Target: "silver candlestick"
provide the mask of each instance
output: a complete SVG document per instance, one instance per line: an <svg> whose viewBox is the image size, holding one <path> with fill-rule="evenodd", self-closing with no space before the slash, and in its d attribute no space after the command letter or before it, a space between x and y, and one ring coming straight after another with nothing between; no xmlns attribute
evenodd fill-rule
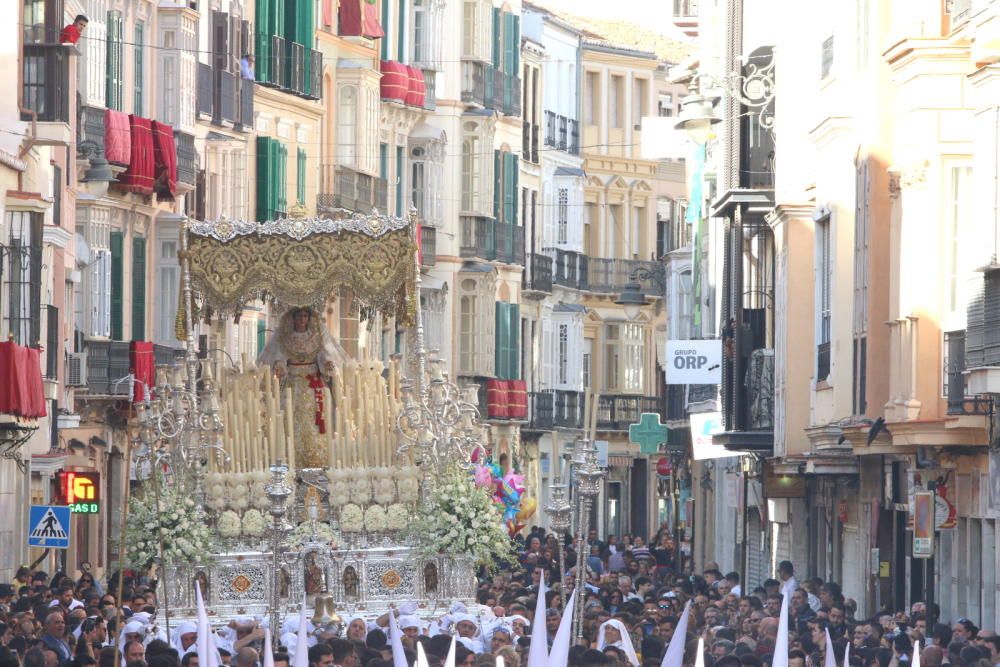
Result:
<svg viewBox="0 0 1000 667"><path fill-rule="evenodd" d="M587 547L586 536L595 497L600 494L602 483L606 473L597 462L597 447L591 440L580 440L574 458L574 474L577 484L579 507L578 512L576 592L576 607L574 616L575 634L578 642L583 639L583 614L585 603L585 588L587 555L585 551Z"/></svg>
<svg viewBox="0 0 1000 667"><path fill-rule="evenodd" d="M557 483L550 486L550 500L545 510L550 520L550 527L557 535L557 543L558 565L560 576L560 591L565 584L565 569L564 548L565 536L571 525L572 508L566 498L566 484Z"/></svg>

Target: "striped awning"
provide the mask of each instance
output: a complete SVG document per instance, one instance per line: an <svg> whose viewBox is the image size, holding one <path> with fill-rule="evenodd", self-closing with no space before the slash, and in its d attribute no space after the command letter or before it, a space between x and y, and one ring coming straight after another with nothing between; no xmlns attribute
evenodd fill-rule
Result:
<svg viewBox="0 0 1000 667"><path fill-rule="evenodd" d="M609 455L608 460L609 466L619 467L623 467L627 468L633 465L634 457L627 455Z"/></svg>

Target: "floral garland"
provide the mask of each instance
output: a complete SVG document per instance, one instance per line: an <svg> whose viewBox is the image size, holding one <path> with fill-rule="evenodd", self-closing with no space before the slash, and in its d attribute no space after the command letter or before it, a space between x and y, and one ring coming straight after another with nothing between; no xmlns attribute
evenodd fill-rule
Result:
<svg viewBox="0 0 1000 667"><path fill-rule="evenodd" d="M410 519L410 512L404 505L397 503L389 506L386 511L386 528L390 531L398 531L402 530L408 526Z"/></svg>
<svg viewBox="0 0 1000 667"><path fill-rule="evenodd" d="M161 558L168 563L210 563L209 555L213 543L210 528L185 487L179 484L168 484L162 477L158 476L148 484L157 484L161 487L157 490L147 484L143 497L133 496L129 501L125 540L125 556L129 565L141 570L146 570L157 560Z"/></svg>
<svg viewBox="0 0 1000 667"><path fill-rule="evenodd" d="M228 538L234 538L239 536L242 528L240 516L235 512L231 510L226 510L220 514L218 521L218 530L221 537Z"/></svg>
<svg viewBox="0 0 1000 667"><path fill-rule="evenodd" d="M430 502L420 508L420 515L413 528L421 541L421 551L426 557L440 554L469 556L477 564L493 570L501 561L511 561L514 555L513 547L503 524L501 515L487 491L476 486L465 471L455 469L442 476L431 493Z"/></svg>

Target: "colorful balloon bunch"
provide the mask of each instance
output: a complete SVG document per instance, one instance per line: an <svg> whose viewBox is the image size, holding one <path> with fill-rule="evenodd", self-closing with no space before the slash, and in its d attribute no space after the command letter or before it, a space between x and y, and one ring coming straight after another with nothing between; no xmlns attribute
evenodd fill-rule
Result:
<svg viewBox="0 0 1000 667"><path fill-rule="evenodd" d="M523 475L513 471L504 474L500 466L477 450L471 459L475 465L473 473L475 483L479 488L491 489L494 500L503 510L503 516L509 532L512 537L523 528L525 522L533 515L537 508L537 503L534 498L524 498L525 488Z"/></svg>

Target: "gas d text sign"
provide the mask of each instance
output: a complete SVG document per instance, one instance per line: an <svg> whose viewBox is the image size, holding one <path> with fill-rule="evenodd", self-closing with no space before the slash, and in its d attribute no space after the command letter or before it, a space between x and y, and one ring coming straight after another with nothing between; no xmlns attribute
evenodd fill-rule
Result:
<svg viewBox="0 0 1000 667"><path fill-rule="evenodd" d="M721 340L670 340L666 341L666 384L721 384L721 372L722 350Z"/></svg>

